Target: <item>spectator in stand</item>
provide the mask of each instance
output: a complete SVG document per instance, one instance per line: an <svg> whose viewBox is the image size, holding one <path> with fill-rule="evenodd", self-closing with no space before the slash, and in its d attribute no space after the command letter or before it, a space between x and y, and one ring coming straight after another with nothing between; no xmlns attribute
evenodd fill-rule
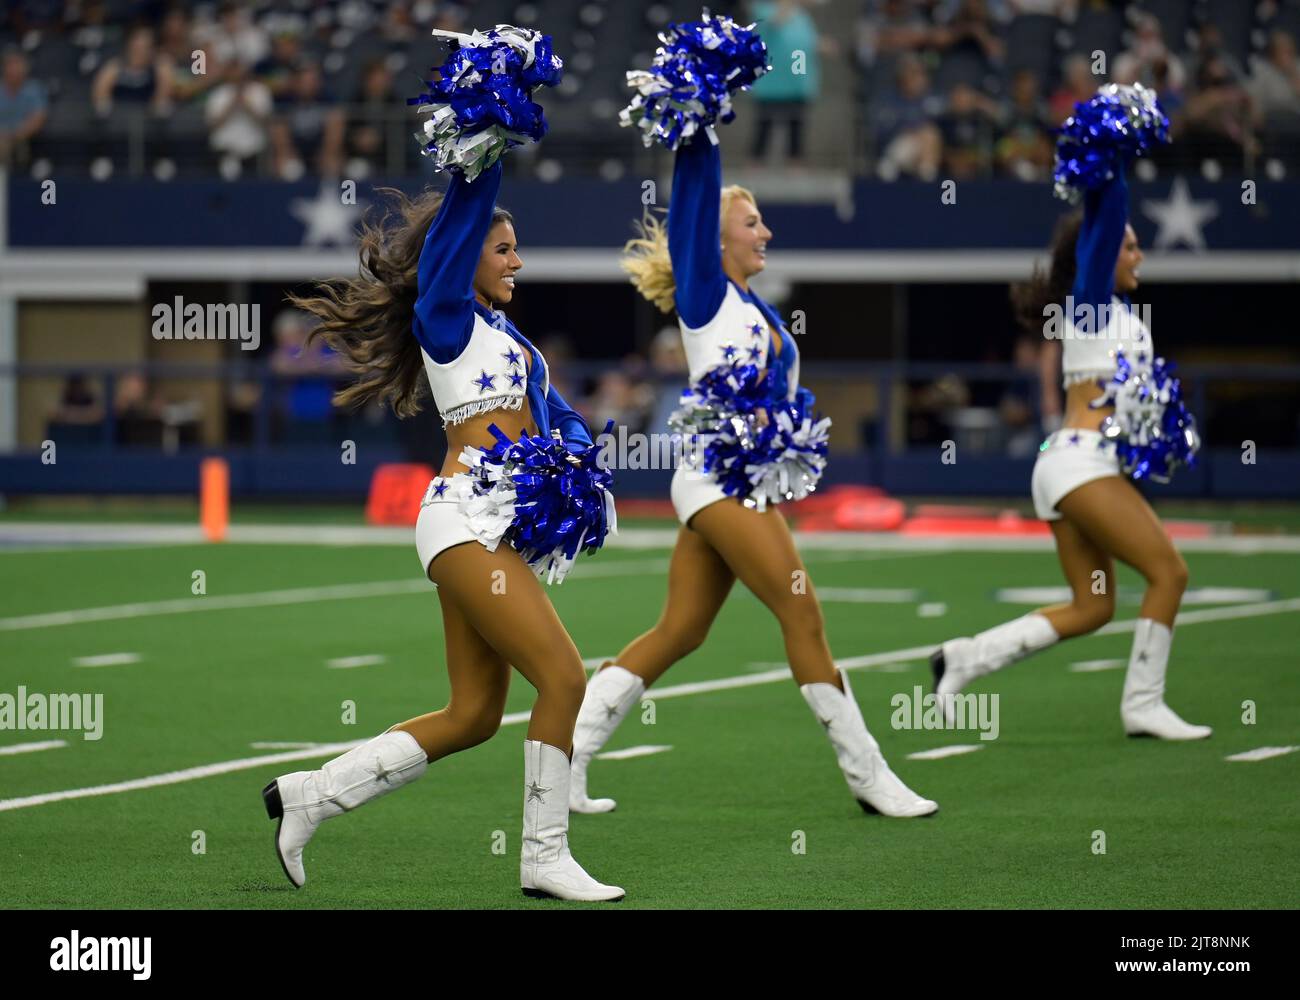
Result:
<svg viewBox="0 0 1300 1000"><path fill-rule="evenodd" d="M254 66L265 58L270 50L270 43L266 32L253 21L250 13L237 3L227 2L220 5L217 22L208 21L194 26L195 40L216 57L219 64L224 65L237 61L247 66Z"/></svg>
<svg viewBox="0 0 1300 1000"><path fill-rule="evenodd" d="M987 0L962 0L932 35L933 44L946 53L954 54L967 53L980 57L987 68L999 66L1005 57L1005 44L999 36L988 8Z"/></svg>
<svg viewBox="0 0 1300 1000"><path fill-rule="evenodd" d="M43 127L47 118L47 99L44 87L39 82L29 79L29 63L19 49L13 48L5 50L0 68L0 167L12 167L26 164L29 159L29 142Z"/></svg>
<svg viewBox="0 0 1300 1000"><path fill-rule="evenodd" d="M1202 157L1211 157L1235 169L1244 169L1247 160L1260 153L1260 145L1254 133L1255 123L1254 103L1246 89L1234 81L1228 67L1220 59L1212 58L1203 65L1197 81L1197 89L1187 101L1185 112L1185 145L1194 153Z"/></svg>
<svg viewBox="0 0 1300 1000"><path fill-rule="evenodd" d="M344 113L325 90L319 65L305 60L296 70L288 97L281 105L271 128L275 172L278 177L290 181L298 179L308 167L327 177L337 177L341 174L343 158Z"/></svg>
<svg viewBox="0 0 1300 1000"><path fill-rule="evenodd" d="M918 58L910 54L899 58L895 92L886 95L877 102L878 149L882 150L879 159L878 172L883 179L892 180L901 174L932 181L937 177L943 154L943 138L933 119L941 107L941 102L931 91L929 77Z"/></svg>
<svg viewBox="0 0 1300 1000"><path fill-rule="evenodd" d="M1048 119L1045 105L1041 98L1037 77L1031 70L1020 70L1012 79L1010 104L997 142L996 153L998 166L1002 173L1026 182L1043 181L1050 177L1054 160L1053 127L1057 124Z"/></svg>
<svg viewBox="0 0 1300 1000"><path fill-rule="evenodd" d="M918 52L929 46L933 26L917 8L913 0L867 0L858 21L856 52L860 66L881 80L896 76L898 58L901 54Z"/></svg>
<svg viewBox="0 0 1300 1000"><path fill-rule="evenodd" d="M87 425L102 422L105 413L104 408L91 384L84 374L75 373L68 376L60 396L59 406L51 417L52 422L58 423Z"/></svg>
<svg viewBox="0 0 1300 1000"><path fill-rule="evenodd" d="M1104 77L1093 76L1090 60L1082 54L1073 54L1065 59L1062 69L1062 83L1050 98L1049 107L1050 120L1058 124L1074 113L1075 104L1088 101L1095 93L1098 87L1105 82Z"/></svg>
<svg viewBox="0 0 1300 1000"><path fill-rule="evenodd" d="M215 83L218 77L212 54L204 50L203 73L195 73L195 53L201 49L191 40L191 27L187 11L179 7L169 8L162 20L159 33L159 49L161 58L170 66L171 81L170 86L172 100L178 104L184 104L199 97Z"/></svg>
<svg viewBox="0 0 1300 1000"><path fill-rule="evenodd" d="M645 430L650 410L654 402L653 389L647 384L637 381L623 368L607 370L599 376L594 392L586 402L587 411L601 415L602 425L604 420L613 419L617 425L625 426L628 433L640 433Z"/></svg>
<svg viewBox="0 0 1300 1000"><path fill-rule="evenodd" d="M1194 80L1199 77L1203 66L1212 58L1219 58L1228 69L1234 81L1240 83L1245 81L1246 75L1236 56L1226 49L1221 29L1214 21L1205 21L1197 29L1192 51L1188 58L1189 77Z"/></svg>
<svg viewBox="0 0 1300 1000"><path fill-rule="evenodd" d="M646 430L652 433L666 433L668 418L681 402L681 387L688 374L688 367L680 331L676 326L662 328L652 341L650 353L650 366L653 380L650 387L654 397Z"/></svg>
<svg viewBox="0 0 1300 1000"><path fill-rule="evenodd" d="M788 153L790 166L803 165L803 137L804 119L808 105L817 99L820 89L820 41L814 22L803 8L800 0L765 0L753 4L752 14L768 48L768 60L773 69L757 81L752 90L757 109L757 127L751 153L754 161L763 161L774 126L778 122L787 125L789 140Z"/></svg>
<svg viewBox="0 0 1300 1000"><path fill-rule="evenodd" d="M107 116L117 107L148 108L156 114L162 114L169 110L171 103L172 65L162 54L155 50L153 30L142 25L133 29L128 36L124 54L107 61L96 74L91 89L91 100L96 112L102 117Z"/></svg>
<svg viewBox="0 0 1300 1000"><path fill-rule="evenodd" d="M252 79L248 67L238 59L225 66L225 80L210 93L205 110L211 147L219 157L222 175L232 180L245 170L255 168L268 143L268 129L271 118L273 101L269 89L259 81Z"/></svg>
<svg viewBox="0 0 1300 1000"><path fill-rule="evenodd" d="M272 40L271 53L254 66L253 73L270 91L278 108L284 102L291 99L297 70L303 58L301 35L297 31L287 29L276 32Z"/></svg>
<svg viewBox="0 0 1300 1000"><path fill-rule="evenodd" d="M1159 20L1151 15L1145 14L1138 17L1134 31L1134 43L1132 48L1124 52L1114 60L1112 76L1114 82L1125 84L1139 82L1148 87L1154 87L1154 64L1162 58L1167 66L1167 77L1169 85L1181 91L1185 86L1187 77L1183 64L1166 46Z"/></svg>
<svg viewBox="0 0 1300 1000"><path fill-rule="evenodd" d="M393 88L393 75L383 58L372 58L363 68L358 90L353 99L345 139L348 176L366 177L387 171L385 138L390 110L399 104ZM406 139L408 129L402 129L402 139ZM406 147L405 143L402 148L404 162Z"/></svg>
<svg viewBox="0 0 1300 1000"><path fill-rule="evenodd" d="M938 123L943 142L943 166L945 177L958 180L968 180L989 175L992 171L992 139L999 116L999 108L996 102L964 82L954 86L950 92L947 106Z"/></svg>
<svg viewBox="0 0 1300 1000"><path fill-rule="evenodd" d="M1286 31L1276 30L1270 34L1265 56L1254 56L1249 87L1262 115L1271 123L1276 119L1295 119L1300 113L1300 63L1297 59L1295 39Z"/></svg>
<svg viewBox="0 0 1300 1000"><path fill-rule="evenodd" d="M325 421L333 414L334 382L346 372L342 359L319 338L307 345L307 338L313 326L313 319L298 309L284 309L276 315L273 325L274 349L270 361L271 370L281 378L276 387L282 413L295 423L313 423Z"/></svg>

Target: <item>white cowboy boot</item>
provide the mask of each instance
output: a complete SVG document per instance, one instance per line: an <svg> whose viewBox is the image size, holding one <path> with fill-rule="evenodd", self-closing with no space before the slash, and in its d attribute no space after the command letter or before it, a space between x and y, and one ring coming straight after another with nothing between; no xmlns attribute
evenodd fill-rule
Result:
<svg viewBox="0 0 1300 1000"><path fill-rule="evenodd" d="M611 811L617 806L613 798L589 799L587 792L587 769L593 757L605 744L633 706L637 704L646 688L640 677L617 665L611 665L597 671L589 681L574 731L569 800L569 810L580 813L602 813Z"/></svg>
<svg viewBox="0 0 1300 1000"><path fill-rule="evenodd" d="M559 749L539 741L525 740L525 789L520 877L524 895L579 901L617 901L625 897L623 888L601 884L589 875L571 855L568 845L570 763L567 755Z"/></svg>
<svg viewBox="0 0 1300 1000"><path fill-rule="evenodd" d="M1035 612L994 627L969 638L958 638L945 642L930 656L936 694L948 724L953 722L953 697L972 681L1058 642L1059 636L1046 618Z"/></svg>
<svg viewBox="0 0 1300 1000"><path fill-rule="evenodd" d="M277 778L264 788L262 793L268 816L279 821L275 837L276 853L289 880L298 888L307 881L302 858L303 850L321 823L413 781L427 769L427 757L415 739L406 731L389 731L324 764L319 770L294 772Z"/></svg>
<svg viewBox="0 0 1300 1000"><path fill-rule="evenodd" d="M916 817L930 815L938 811L938 804L914 793L890 769L868 729L852 692L846 672L839 671L844 691L829 683L803 684L800 689L817 719L825 729L847 783L864 811L899 817Z"/></svg>
<svg viewBox="0 0 1300 1000"><path fill-rule="evenodd" d="M1142 618L1137 621L1131 656L1126 676L1121 706L1121 716L1126 734L1130 736L1151 736L1168 740L1191 740L1207 738L1213 733L1210 726L1188 724L1163 702L1163 696L1168 659L1172 640L1172 632L1168 627L1151 619Z"/></svg>

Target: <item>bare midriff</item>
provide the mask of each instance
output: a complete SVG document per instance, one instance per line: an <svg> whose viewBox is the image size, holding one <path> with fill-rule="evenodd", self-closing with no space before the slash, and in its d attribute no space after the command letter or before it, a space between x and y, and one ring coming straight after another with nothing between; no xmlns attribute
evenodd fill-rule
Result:
<svg viewBox="0 0 1300 1000"><path fill-rule="evenodd" d="M1113 407L1092 408L1089 404L1094 400L1104 394L1104 390L1093 381L1072 385L1066 390L1065 411L1061 426L1069 428L1098 430L1105 417L1113 413Z"/></svg>

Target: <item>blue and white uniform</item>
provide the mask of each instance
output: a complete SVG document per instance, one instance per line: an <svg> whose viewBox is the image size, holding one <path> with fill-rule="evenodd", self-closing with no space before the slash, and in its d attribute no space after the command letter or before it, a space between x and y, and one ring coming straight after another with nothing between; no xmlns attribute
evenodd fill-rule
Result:
<svg viewBox="0 0 1300 1000"><path fill-rule="evenodd" d="M1085 197L1084 219L1076 247L1076 275L1071 294L1077 315L1067 315L1063 328L1062 367L1064 387L1089 382L1105 383L1116 374L1118 350L1135 365L1149 365L1155 356L1151 333L1126 298L1114 293L1114 275L1128 220L1128 187L1121 168L1110 182ZM1031 491L1037 517L1048 522L1062 518L1056 507L1060 500L1083 484L1099 478L1122 475L1114 443L1095 430L1063 428L1050 435L1042 445L1033 471ZM1079 328L1074 320L1089 317Z"/></svg>
<svg viewBox="0 0 1300 1000"><path fill-rule="evenodd" d="M779 398L794 400L799 392L799 355L795 343L776 310L751 291L743 291L723 273L721 249L721 158L719 148L702 132L680 146L676 156L667 228L675 287L675 302L692 386L712 369L737 363L769 368L774 374L774 391ZM685 525L697 511L728 496L711 475L683 463L677 469L672 480L671 497L678 519ZM780 341L780 352L773 351L773 330Z"/></svg>
<svg viewBox="0 0 1300 1000"><path fill-rule="evenodd" d="M418 266L418 291L412 327L421 349L433 398L445 426L453 426L481 413L496 410L520 410L526 398L541 437L558 428L567 445L592 445L589 427L551 385L545 359L502 313L487 309L474 298L473 281L503 176L499 160L470 184L459 173L453 174L440 208L426 236ZM434 478L425 496L416 527L416 545L426 576L430 562L447 547L477 540L493 549L508 524L484 531L469 512L474 501L471 476L463 474Z"/></svg>

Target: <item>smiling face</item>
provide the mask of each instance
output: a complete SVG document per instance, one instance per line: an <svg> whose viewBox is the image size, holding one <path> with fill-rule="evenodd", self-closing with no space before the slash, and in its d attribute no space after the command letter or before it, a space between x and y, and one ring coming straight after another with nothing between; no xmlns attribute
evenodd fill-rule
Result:
<svg viewBox="0 0 1300 1000"><path fill-rule="evenodd" d="M753 201L737 194L726 201L722 219L722 245L724 270L729 276L747 279L765 269L767 245L773 234L763 223L761 214Z"/></svg>
<svg viewBox="0 0 1300 1000"><path fill-rule="evenodd" d="M513 226L510 222L501 221L491 227L481 253L473 284L475 296L481 303L490 308L497 304L509 303L513 297L515 274L524 265L517 253L517 243Z"/></svg>
<svg viewBox="0 0 1300 1000"><path fill-rule="evenodd" d="M1114 279L1116 292L1127 294L1137 290L1139 283L1139 272L1144 256L1140 248L1136 234L1131 225L1126 226L1125 235L1117 261Z"/></svg>

